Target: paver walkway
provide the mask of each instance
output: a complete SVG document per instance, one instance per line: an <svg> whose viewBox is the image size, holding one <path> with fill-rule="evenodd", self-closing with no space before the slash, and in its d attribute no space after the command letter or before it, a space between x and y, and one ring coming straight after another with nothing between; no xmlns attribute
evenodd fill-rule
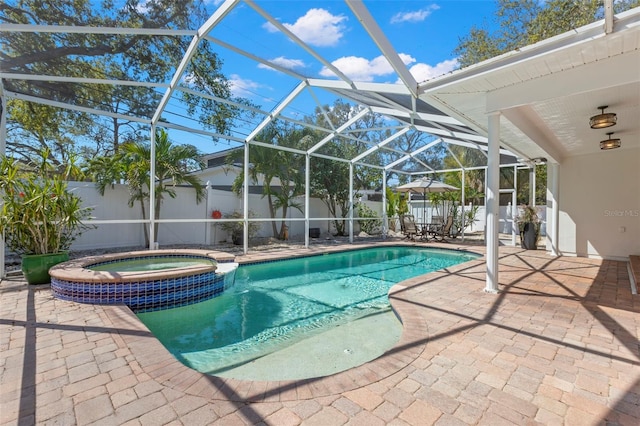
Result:
<svg viewBox="0 0 640 426"><path fill-rule="evenodd" d="M4 280L0 285L0 424L93 424L116 425L211 424L232 425L257 424L280 425L417 425L500 424L640 425L640 296L632 295L625 262L577 258L553 258L542 251L524 251L509 247L500 247L500 294L484 293L485 268L482 259L406 281L392 290L392 304L403 320L405 329L401 342L384 357L360 367L323 379L285 382L246 382L207 377L178 364L127 308L84 305L54 299L48 287L29 287L20 280ZM248 257L282 257L293 253L256 254Z"/></svg>

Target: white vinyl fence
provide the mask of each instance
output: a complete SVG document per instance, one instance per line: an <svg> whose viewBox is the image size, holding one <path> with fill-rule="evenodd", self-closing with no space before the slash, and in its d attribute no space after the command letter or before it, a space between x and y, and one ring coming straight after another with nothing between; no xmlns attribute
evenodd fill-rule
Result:
<svg viewBox="0 0 640 426"><path fill-rule="evenodd" d="M140 204L136 201L132 207L128 206L129 190L127 185L116 185L112 188L107 188L103 197L98 193L93 183L81 182L71 182L68 187L82 198L84 206L93 207L92 218L97 221L95 229L88 230L74 242L72 249L77 250L122 247L141 247L145 246L144 229L148 224L140 222L142 218ZM210 221L212 210L220 210L223 214L242 210L242 199L231 192L208 189L204 200L200 203L196 203L194 190L187 187L176 187L176 198L165 198L160 209L160 220L191 220L183 223L159 223L158 242L160 247L174 244L211 245L230 240L230 236L219 225ZM329 212L325 204L319 199L310 199L310 228L318 228L321 236L325 236L334 231L333 221L329 219ZM271 222L265 219L270 217L266 198L252 193L249 197L249 208L260 221L261 226L257 236L264 237L272 236ZM305 227L304 214L296 209L289 209L286 221L291 239L303 240ZM443 215L427 203L424 212L422 200L411 203L411 213L415 216L417 221L422 222L425 214L428 222L433 216ZM511 233L514 210L509 206L501 206L500 211L500 233ZM478 210L475 222L466 228L465 232L483 231L485 227L485 211L482 205ZM380 216L382 215L382 202L363 201ZM358 234L361 227L354 221L354 234ZM304 207L304 198L300 196L298 203ZM540 215L544 218L546 208L541 208ZM149 206L145 204L146 216L149 217ZM98 223L107 220L117 221L114 223ZM140 221L137 223L123 223L127 221ZM278 216L277 225L279 230L280 220Z"/></svg>

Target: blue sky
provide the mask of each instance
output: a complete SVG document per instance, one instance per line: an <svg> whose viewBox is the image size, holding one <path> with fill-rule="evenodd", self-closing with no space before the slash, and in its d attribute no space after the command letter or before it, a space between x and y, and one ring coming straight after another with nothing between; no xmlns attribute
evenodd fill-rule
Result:
<svg viewBox="0 0 640 426"><path fill-rule="evenodd" d="M458 66L453 52L461 37L467 34L473 25L492 24L495 2L484 0L452 1L404 1L372 0L364 3L417 81L424 81L451 71ZM258 5L311 47L316 52L355 81L393 83L398 81L398 77L347 5L342 0L276 0L272 1L257 1ZM311 78L337 78L310 54L279 32L258 13L246 4L240 3L209 35L260 57L271 61ZM230 80L234 94L248 99L270 112L300 81L221 47L216 49L224 62L222 71ZM316 100L310 95L302 96L283 114L294 117L312 113L318 99L321 103L331 104L334 99L318 91ZM223 1L212 1L207 5L212 12Z"/></svg>

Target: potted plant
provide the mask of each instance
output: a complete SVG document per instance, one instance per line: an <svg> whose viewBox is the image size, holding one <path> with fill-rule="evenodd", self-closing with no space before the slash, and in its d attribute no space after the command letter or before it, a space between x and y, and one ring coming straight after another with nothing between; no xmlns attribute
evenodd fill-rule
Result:
<svg viewBox="0 0 640 426"><path fill-rule="evenodd" d="M541 220L538 214L538 208L528 205L524 205L520 207L521 212L515 219L520 234L521 242L521 247L528 250L533 250L537 249L538 242L540 235L540 226Z"/></svg>
<svg viewBox="0 0 640 426"><path fill-rule="evenodd" d="M39 168L29 170L22 169L15 160L3 156L0 168L0 189L3 203L0 218L0 231L9 250L22 256L22 270L29 284L41 284L50 282L48 271L50 267L69 259L68 250L72 243L84 230L90 228L82 222L90 216L91 208L82 207L80 198L68 190L67 183L61 175L49 175L44 154L43 163Z"/></svg>
<svg viewBox="0 0 640 426"><path fill-rule="evenodd" d="M229 221L221 223L221 228L230 234L234 244L239 245L243 244L244 227L243 214L241 211L235 211L231 213L226 213L223 215L224 219L237 219L234 221ZM249 227L248 231L250 239L257 234L260 228L259 222L249 222ZM255 217L253 212L249 210L249 217L251 218Z"/></svg>

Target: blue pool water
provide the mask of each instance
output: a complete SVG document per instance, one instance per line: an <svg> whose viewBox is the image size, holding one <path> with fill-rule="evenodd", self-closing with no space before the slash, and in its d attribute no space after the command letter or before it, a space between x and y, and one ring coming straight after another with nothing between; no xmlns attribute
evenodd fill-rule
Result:
<svg viewBox="0 0 640 426"><path fill-rule="evenodd" d="M387 294L391 286L403 280L474 259L477 255L465 252L400 246L366 249L242 266L237 269L234 284L220 296L198 304L167 310L137 314L140 318L169 351L186 365L204 373L219 374L282 349L335 327L390 310Z"/></svg>

